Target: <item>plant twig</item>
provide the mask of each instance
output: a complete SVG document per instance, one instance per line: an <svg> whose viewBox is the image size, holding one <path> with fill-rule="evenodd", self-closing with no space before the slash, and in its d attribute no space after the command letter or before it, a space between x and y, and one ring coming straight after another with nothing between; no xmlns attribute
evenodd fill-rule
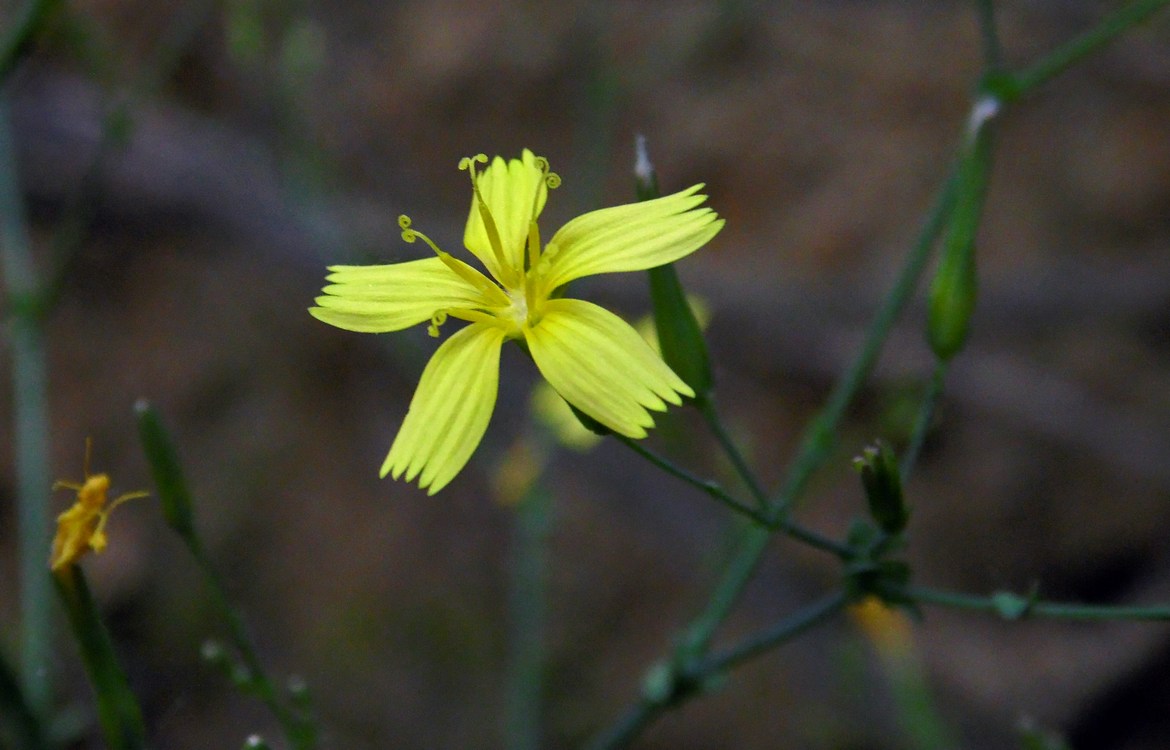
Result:
<svg viewBox="0 0 1170 750"><path fill-rule="evenodd" d="M32 259L21 191L15 171L15 150L5 94L0 90L0 262L11 316L8 321L13 379L13 442L17 479L20 578L22 675L27 699L35 714L46 716L52 695L49 653L52 636L50 595L51 587L47 561L51 537L47 364L42 325L42 309L37 302L39 284Z"/></svg>
<svg viewBox="0 0 1170 750"><path fill-rule="evenodd" d="M903 484L907 481L913 471L930 429L937 405L943 393L948 365L946 361L937 359L931 378L919 407L907 446L903 453L899 471Z"/></svg>
<svg viewBox="0 0 1170 750"><path fill-rule="evenodd" d="M705 397L699 401L697 405L710 429L739 476L751 493L757 504L761 509L767 505L767 495L755 474L725 428L711 398Z"/></svg>
<svg viewBox="0 0 1170 750"><path fill-rule="evenodd" d="M1136 606L1092 605L1034 600L1030 597L1003 592L989 596L979 596L918 586L907 586L899 592L918 603L983 612L1011 620L1039 617L1054 619L1085 621L1170 621L1170 605Z"/></svg>
<svg viewBox="0 0 1170 750"><path fill-rule="evenodd" d="M1148 20L1156 13L1170 5L1170 0L1137 0L1112 13L1090 30L1055 49L1039 61L1016 73L1010 77L1010 89L1004 92L1009 100L1018 98L1030 92L1107 45L1126 31Z"/></svg>

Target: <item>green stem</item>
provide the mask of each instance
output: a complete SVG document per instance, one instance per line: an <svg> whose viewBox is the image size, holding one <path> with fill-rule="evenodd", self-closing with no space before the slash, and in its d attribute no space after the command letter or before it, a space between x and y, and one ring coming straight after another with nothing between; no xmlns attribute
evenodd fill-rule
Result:
<svg viewBox="0 0 1170 750"><path fill-rule="evenodd" d="M1039 61L1010 77L1010 89L1005 93L1008 100L1016 99L1030 92L1102 48L1131 28L1145 21L1170 4L1170 0L1138 0L1121 8L1105 18L1092 29L1055 49Z"/></svg>
<svg viewBox="0 0 1170 750"><path fill-rule="evenodd" d="M15 744L13 750L48 750L50 745L44 733L40 719L33 713L25 698L18 675L5 657L0 653L0 740L7 738Z"/></svg>
<svg viewBox="0 0 1170 750"><path fill-rule="evenodd" d="M36 35L52 16L52 12L63 5L63 0L29 0L24 6L6 36L0 43L0 87L4 83L15 67L29 50Z"/></svg>
<svg viewBox="0 0 1170 750"><path fill-rule="evenodd" d="M951 211L955 196L955 181L953 175L946 182L930 212L918 239L904 263L896 282L872 321L861 350L852 364L836 385L825 407L806 431L785 483L767 513L770 524L780 523L785 517L788 508L803 491L812 474L826 461L832 449L835 431L872 368L895 322L914 293L933 247ZM698 652L705 651L717 627L725 618L750 579L769 540L768 528L753 527L747 529L707 607L688 628L688 643Z"/></svg>
<svg viewBox="0 0 1170 750"><path fill-rule="evenodd" d="M817 419L807 428L786 482L767 511L767 525L747 528L703 611L690 623L679 652L696 656L706 652L717 628L727 616L751 578L771 537L772 526L784 523L787 509L804 488L814 471L824 463L831 450L835 431L872 368L895 322L913 295L931 252L954 205L956 182L953 170L939 193L916 242L905 261L897 279L871 323L861 350L852 364L839 381ZM664 710L643 700L629 709L611 730L602 735L591 748L619 748L641 733Z"/></svg>
<svg viewBox="0 0 1170 750"><path fill-rule="evenodd" d="M773 626L755 635L748 637L740 643L722 652L703 660L694 673L695 677L704 680L727 671L756 656L776 648L829 619L844 609L849 601L844 591L837 591L804 608Z"/></svg>
<svg viewBox="0 0 1170 750"><path fill-rule="evenodd" d="M1170 605L1134 607L1103 605L1093 605L1040 601L1028 602L1017 617L1004 617L1004 605L994 596L986 597L916 586L907 586L899 592L918 603L935 605L999 615L1005 619L1022 619L1028 617L1039 617L1083 621L1115 621L1120 620L1143 621L1161 621L1170 620ZM1027 600L1016 595L1008 595L1015 599Z"/></svg>
<svg viewBox="0 0 1170 750"><path fill-rule="evenodd" d="M702 479L684 468L679 466L668 459L645 447L639 441L620 435L614 435L619 441L663 471L701 490L731 510L746 517L759 526L768 526L768 522L760 512L732 496L715 481Z"/></svg>
<svg viewBox="0 0 1170 750"><path fill-rule="evenodd" d="M632 706L611 726L587 745L587 750L613 750L627 746L630 742L641 734L659 715L668 710L669 706L646 700L642 700Z"/></svg>
<svg viewBox="0 0 1170 750"><path fill-rule="evenodd" d="M703 694L705 686L712 680L755 656L789 642L840 612L847 605L847 596L842 592L835 592L805 607L771 627L718 654L689 666L682 664L660 699L644 697L629 709L609 728L588 745L589 750L613 750L627 746L663 713Z"/></svg>
<svg viewBox="0 0 1170 750"><path fill-rule="evenodd" d="M621 436L615 436L623 443L657 467L670 474L703 491L733 511L746 517L760 528L772 531L779 531L792 538L798 540L818 549L829 552L843 560L850 559L854 554L852 549L843 544L802 526L786 518L771 520L765 517L762 513L726 492L720 485L712 480L705 480L642 445L637 441Z"/></svg>
<svg viewBox="0 0 1170 750"><path fill-rule="evenodd" d="M5 94L0 90L0 262L4 271L5 290L11 315L8 322L13 380L13 440L17 477L20 578L22 672L26 696L34 713L46 717L51 704L50 649L51 587L47 563L51 538L47 365L36 274L32 261L22 196L15 171L16 157Z"/></svg>
<svg viewBox="0 0 1170 750"><path fill-rule="evenodd" d="M228 597L224 581L207 554L198 535L193 533L181 536L208 584L215 604L228 625L230 639L248 673L250 686L280 724L292 748L299 750L308 750L316 745L315 729L311 722L305 720L290 710L279 697L256 652L241 616Z"/></svg>
<svg viewBox="0 0 1170 750"><path fill-rule="evenodd" d="M516 506L514 516L514 546L509 594L510 650L505 727L505 746L511 750L537 750L541 745L541 708L543 695L545 655L545 625L548 565L548 540L552 519L552 493L538 480Z"/></svg>
<svg viewBox="0 0 1170 750"><path fill-rule="evenodd" d="M128 685L125 674L117 660L109 634L103 623L80 566L72 563L52 577L81 653L96 699L99 720L107 748L111 750L144 750L146 746L146 731L138 701Z"/></svg>
<svg viewBox="0 0 1170 750"><path fill-rule="evenodd" d="M699 400L696 404L703 416L709 428L733 466L736 472L747 487L756 501L758 507L763 508L767 503L767 494L753 471L726 430L710 396Z"/></svg>
<svg viewBox="0 0 1170 750"><path fill-rule="evenodd" d="M928 433L939 401L944 390L946 373L948 369L948 362L937 358L932 376L919 408L908 444L903 454L899 472L904 485L913 471Z"/></svg>
<svg viewBox="0 0 1170 750"><path fill-rule="evenodd" d="M983 53L984 70L990 72L999 71L1002 67L1002 46L999 38L995 17L994 0L976 0L975 4L978 17Z"/></svg>

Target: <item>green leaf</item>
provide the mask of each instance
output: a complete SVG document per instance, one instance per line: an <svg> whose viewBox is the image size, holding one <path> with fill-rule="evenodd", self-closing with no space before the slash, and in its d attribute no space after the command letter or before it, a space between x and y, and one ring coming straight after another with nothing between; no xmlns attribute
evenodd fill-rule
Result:
<svg viewBox="0 0 1170 750"><path fill-rule="evenodd" d="M165 519L172 529L186 540L194 535L194 528L191 496L182 472L177 453L171 440L154 409L145 400L140 400L135 407L137 413L140 437L146 457L150 465Z"/></svg>

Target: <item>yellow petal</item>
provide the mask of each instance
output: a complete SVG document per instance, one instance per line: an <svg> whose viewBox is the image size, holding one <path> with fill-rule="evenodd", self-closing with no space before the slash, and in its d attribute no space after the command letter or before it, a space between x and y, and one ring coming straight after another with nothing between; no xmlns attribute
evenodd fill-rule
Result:
<svg viewBox="0 0 1170 750"><path fill-rule="evenodd" d="M381 469L381 477L391 473L396 480L404 474L408 482L418 477L419 485L433 495L451 481L468 461L486 430L497 396L500 353L505 334L501 328L487 323L474 323L454 334L438 348L423 373L404 421Z"/></svg>
<svg viewBox="0 0 1170 750"><path fill-rule="evenodd" d="M431 319L436 311L451 308L479 308L500 300L488 300L482 291L454 272L437 257L386 265L360 266L332 266L326 280L332 282L323 288L324 295L315 299L317 306L309 309L310 314L324 322L346 330L377 333L400 330Z"/></svg>
<svg viewBox="0 0 1170 750"><path fill-rule="evenodd" d="M544 174L536 164L536 158L530 150L524 149L521 159L505 160L498 156L479 174L477 183L482 197L494 221L500 238L507 269L522 270L524 266L524 255L530 222L539 216L547 198L547 187L544 181ZM500 267L490 243L474 194L464 237L465 246L478 257L496 278L504 282L508 279L509 271Z"/></svg>
<svg viewBox="0 0 1170 750"><path fill-rule="evenodd" d="M695 251L718 233L724 223L711 208L700 207L707 196L695 194L704 186L700 184L678 193L649 201L606 208L587 213L570 221L549 240L545 253L549 266L541 272L543 288L548 293L571 280L595 274L643 270L675 261Z"/></svg>
<svg viewBox="0 0 1170 750"><path fill-rule="evenodd" d="M667 403L681 404L680 394L693 397L693 391L671 370L630 325L605 309L586 301L571 299L557 299L546 302L541 320L526 333L530 351L540 371L558 393L585 413L616 432L634 438L646 437L646 428L654 425L648 409L664 411Z"/></svg>

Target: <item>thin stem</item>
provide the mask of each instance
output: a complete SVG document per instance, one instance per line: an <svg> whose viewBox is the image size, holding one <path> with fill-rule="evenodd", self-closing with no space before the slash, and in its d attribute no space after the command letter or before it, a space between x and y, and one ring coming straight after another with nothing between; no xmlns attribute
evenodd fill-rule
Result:
<svg viewBox="0 0 1170 750"><path fill-rule="evenodd" d="M711 480L705 480L649 449L633 439L617 436L620 441L657 467L670 474L703 491L737 513L744 515L759 527L772 531L779 531L792 538L803 542L815 548L829 552L843 560L851 559L853 551L846 545L824 536L787 519L768 520L757 510L726 492L719 484Z"/></svg>
<svg viewBox="0 0 1170 750"><path fill-rule="evenodd" d="M680 651L696 655L705 653L716 630L726 617L751 578L771 537L771 526L784 522L787 509L830 453L836 428L870 372L895 322L913 295L931 252L953 207L957 188L953 168L929 213L917 240L904 262L897 279L872 321L861 350L850 367L838 382L821 414L807 429L788 477L768 511L768 525L748 527L705 608L688 626ZM599 749L620 747L639 735L664 709L643 699L632 707L590 747Z"/></svg>
<svg viewBox="0 0 1170 750"><path fill-rule="evenodd" d="M537 750L541 745L541 712L545 655L545 627L548 567L548 537L551 526L553 494L538 480L517 505L514 512L514 536L509 595L510 648L505 721L505 746L511 750Z"/></svg>
<svg viewBox="0 0 1170 750"><path fill-rule="evenodd" d="M7 735L14 744L13 750L49 750L50 746L39 717L34 714L27 702L17 673L0 652L0 727L8 731Z"/></svg>
<svg viewBox="0 0 1170 750"><path fill-rule="evenodd" d="M928 604L982 612L999 615L1005 619L1019 619L1035 617L1083 621L1114 621L1121 620L1144 621L1159 621L1170 620L1170 605L1135 607L1095 605L1041 601L1028 601L1026 597L1010 594L998 595L1010 597L1014 601L1024 601L1025 605L1017 615L1009 617L1005 612L1004 604L997 596L985 597L918 586L908 586L900 591L919 604Z"/></svg>
<svg viewBox="0 0 1170 750"><path fill-rule="evenodd" d="M956 184L952 173L945 183L895 283L872 322L861 350L852 364L836 385L825 407L806 431L785 483L768 512L768 521L772 524L780 523L790 505L801 493L814 472L824 463L831 451L835 431L872 368L893 325L914 293L933 247L953 206ZM690 646L700 652L705 650L717 627L725 618L750 579L769 540L768 528L754 527L747 529L707 607L690 625L688 639Z"/></svg>
<svg viewBox="0 0 1170 750"><path fill-rule="evenodd" d="M703 661L693 674L698 678L705 679L720 674L760 654L771 650L791 640L827 620L844 609L848 602L847 595L842 591L837 591L808 606L760 633L748 637L738 644Z"/></svg>
<svg viewBox="0 0 1170 750"><path fill-rule="evenodd" d="M268 677L256 652L241 616L228 597L223 579L212 563L197 535L189 534L182 537L209 586L216 605L227 623L232 643L249 674L249 682L262 702L267 706L283 729L291 747L297 750L306 750L316 746L315 730L312 724L292 712L279 698L272 682Z"/></svg>
<svg viewBox="0 0 1170 750"><path fill-rule="evenodd" d="M703 694L709 681L752 658L789 642L840 612L847 605L847 596L842 592L835 592L803 608L789 617L721 653L689 666L682 664L673 676L673 682L660 700L644 697L631 707L609 728L588 745L589 750L613 750L626 746L663 713Z"/></svg>
<svg viewBox="0 0 1170 750"><path fill-rule="evenodd" d="M784 518L773 522L771 528L779 531L787 536L817 549L831 553L843 561L847 561L855 557L854 549L845 544L831 539L788 519Z"/></svg>
<svg viewBox="0 0 1170 750"><path fill-rule="evenodd" d="M940 192L893 286L871 322L861 349L853 362L836 384L825 406L806 431L785 483L776 495L772 508L772 516L782 516L794 500L801 495L812 474L828 459L835 441L834 436L847 411L871 372L896 321L914 294L932 250L944 227L953 207L956 195L956 183L953 170Z"/></svg>
<svg viewBox="0 0 1170 750"><path fill-rule="evenodd" d="M30 48L37 34L52 16L52 12L63 4L63 0L29 0L24 6L15 22L0 43L0 86L4 82Z"/></svg>
<svg viewBox="0 0 1170 750"><path fill-rule="evenodd" d="M936 361L930 382L924 395L917 414L909 442L903 454L900 469L901 480L905 483L913 471L931 425L939 401L944 390L946 373L948 369L948 362L940 359Z"/></svg>
<svg viewBox="0 0 1170 750"><path fill-rule="evenodd" d="M976 0L975 4L979 23L983 52L984 70L990 72L999 71L1003 66L1002 47L999 39L995 17L994 0Z"/></svg>
<svg viewBox="0 0 1170 750"><path fill-rule="evenodd" d="M644 699L633 705L611 726L587 745L587 750L613 750L626 746L637 737L661 714L669 709L668 705L652 702Z"/></svg>
<svg viewBox="0 0 1170 750"><path fill-rule="evenodd" d="M701 490L733 511L746 517L759 526L768 526L769 522L760 512L732 496L715 481L703 479L646 447L636 440L620 435L615 435L619 441L654 465L669 474Z"/></svg>
<svg viewBox="0 0 1170 750"><path fill-rule="evenodd" d="M1111 14L1090 30L1055 49L1039 61L1012 76L1010 98L1017 98L1028 93L1100 49L1131 28L1145 21L1170 4L1170 0L1138 0Z"/></svg>
<svg viewBox="0 0 1170 750"><path fill-rule="evenodd" d="M710 396L699 400L696 404L703 416L709 428L733 466L738 475L750 491L757 504L761 508L765 507L767 502L767 494L753 471L726 430Z"/></svg>
<svg viewBox="0 0 1170 750"><path fill-rule="evenodd" d="M51 585L47 563L51 537L47 364L40 307L36 303L38 282L31 255L22 196L15 170L16 159L5 91L0 90L0 257L11 314L8 327L13 378L13 440L17 477L20 578L22 675L27 699L34 713L46 717L51 701L49 657L51 637Z"/></svg>

